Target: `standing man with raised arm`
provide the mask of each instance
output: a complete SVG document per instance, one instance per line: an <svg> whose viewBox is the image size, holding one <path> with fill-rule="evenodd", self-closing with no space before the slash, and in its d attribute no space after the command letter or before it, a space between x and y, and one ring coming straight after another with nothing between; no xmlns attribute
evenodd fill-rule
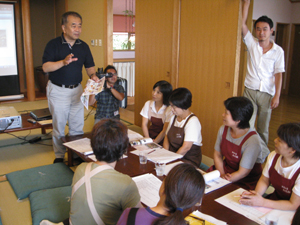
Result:
<svg viewBox="0 0 300 225"><path fill-rule="evenodd" d="M282 72L285 72L284 65L284 54L283 49L272 41L270 37L273 32L273 23L271 19L266 16L262 16L256 20L254 27L257 39L254 38L250 32L246 24L250 2L250 0L243 0L242 15L242 32L244 40L248 50L247 65L247 70L246 74L244 96L250 99L254 107L253 115L250 121L250 126L254 128L256 116L257 116L257 131L265 143L268 144L269 132L269 121L270 123L272 109L275 109L279 104L282 82Z"/></svg>
<svg viewBox="0 0 300 225"><path fill-rule="evenodd" d="M99 81L98 77L95 74L95 66L92 55L88 46L86 43L79 39L81 33L82 17L76 12L69 11L63 14L62 17L62 30L63 32L61 36L51 40L47 45L44 51L42 68L45 73L49 73L49 81L47 87L47 94L49 109L52 115L53 123L53 147L55 154L55 158L54 163L63 162L66 149L62 144L61 137L65 136L65 127L68 120L69 126L69 135L78 135L83 133L84 117L84 107L80 100L80 97L83 91L81 84L82 78L82 67L85 66L87 74L90 78L97 82Z"/></svg>

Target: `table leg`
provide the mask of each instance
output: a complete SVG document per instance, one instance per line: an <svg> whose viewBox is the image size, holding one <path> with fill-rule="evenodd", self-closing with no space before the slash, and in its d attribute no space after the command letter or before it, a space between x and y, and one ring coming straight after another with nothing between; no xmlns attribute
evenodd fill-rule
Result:
<svg viewBox="0 0 300 225"><path fill-rule="evenodd" d="M69 148L67 148L68 156L68 166L71 167L73 166L73 154L71 149Z"/></svg>

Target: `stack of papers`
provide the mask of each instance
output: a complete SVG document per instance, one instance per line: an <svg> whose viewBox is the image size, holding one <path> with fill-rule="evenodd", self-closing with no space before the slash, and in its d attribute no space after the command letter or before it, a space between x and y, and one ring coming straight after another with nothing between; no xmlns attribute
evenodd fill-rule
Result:
<svg viewBox="0 0 300 225"><path fill-rule="evenodd" d="M162 148L156 148L154 149L142 150L148 153L148 160L155 162L168 163L181 158L184 156L167 150ZM136 150L134 151L129 152L136 155L139 155L139 151L141 150ZM142 144L141 146L143 146Z"/></svg>

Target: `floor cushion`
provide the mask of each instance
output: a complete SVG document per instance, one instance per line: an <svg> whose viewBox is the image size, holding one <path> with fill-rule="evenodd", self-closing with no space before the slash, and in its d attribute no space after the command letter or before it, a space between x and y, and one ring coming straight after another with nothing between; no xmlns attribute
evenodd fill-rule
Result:
<svg viewBox="0 0 300 225"><path fill-rule="evenodd" d="M73 171L67 166L63 163L55 163L57 164L52 164L13 172L6 175L6 176L14 191L18 199L22 199L27 198L30 193L34 191L52 188L66 186L70 186L72 182L73 175Z"/></svg>
<svg viewBox="0 0 300 225"><path fill-rule="evenodd" d="M55 223L58 223L63 221L69 217L70 207L70 201L72 189L71 186L64 186L66 187L61 187L43 190L32 192L29 196L30 205L31 209L32 221L33 225L39 225L41 221L45 219Z"/></svg>

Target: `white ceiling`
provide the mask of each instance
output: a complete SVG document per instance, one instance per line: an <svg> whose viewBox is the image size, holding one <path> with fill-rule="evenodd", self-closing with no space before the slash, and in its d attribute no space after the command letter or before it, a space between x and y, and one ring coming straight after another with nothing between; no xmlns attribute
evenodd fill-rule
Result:
<svg viewBox="0 0 300 225"><path fill-rule="evenodd" d="M125 15L124 14L123 10L124 12L126 9L126 1L127 3L127 10L129 10L133 11L133 15L135 15L135 0L113 0L113 14Z"/></svg>

